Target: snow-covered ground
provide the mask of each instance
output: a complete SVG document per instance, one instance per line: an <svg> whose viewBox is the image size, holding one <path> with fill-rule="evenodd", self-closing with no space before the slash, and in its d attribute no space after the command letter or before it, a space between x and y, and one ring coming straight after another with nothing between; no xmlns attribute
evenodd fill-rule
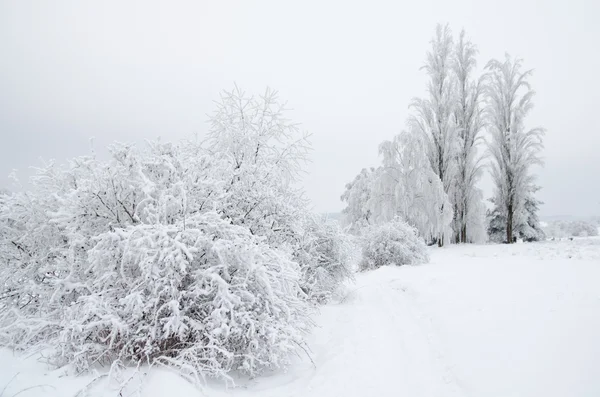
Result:
<svg viewBox="0 0 600 397"><path fill-rule="evenodd" d="M210 383L201 392L167 370L151 370L140 389L142 396L241 396L245 397L328 396L484 396L488 397L539 396L600 396L600 240L591 238L518 245L455 246L432 250L431 264L412 267L388 267L358 275L341 302L323 307L317 321L318 327L309 338L313 363L304 357L285 373L270 374L253 380L237 379L237 387L226 389L222 384ZM0 352L0 397L71 396L94 379L89 375L77 377L64 376L64 370L50 370L35 355L27 358L4 350ZM120 390L100 380L89 387L90 396L119 396ZM139 390L139 381L134 378L120 395L126 396Z"/></svg>

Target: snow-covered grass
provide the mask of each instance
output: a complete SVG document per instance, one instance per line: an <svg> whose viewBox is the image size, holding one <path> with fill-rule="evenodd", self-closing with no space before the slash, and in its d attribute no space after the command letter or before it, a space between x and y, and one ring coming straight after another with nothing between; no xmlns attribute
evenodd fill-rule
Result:
<svg viewBox="0 0 600 397"><path fill-rule="evenodd" d="M150 369L141 387L135 376L123 391L116 384L108 385L102 378L89 389L90 396L126 396L141 390L142 397L175 396L321 396L493 396L600 396L600 245L600 240L592 238L513 245L470 245L431 249L431 263L419 266L386 267L358 274L342 301L322 307L309 343L314 364L306 358L298 358L286 373L273 373L254 379L237 378L237 387L227 389L220 383L209 383L201 392L166 369ZM78 377L64 376L65 370L52 370L40 361L39 356L15 356L7 349L0 352L0 397L28 397L37 396L72 396L95 378L91 375ZM129 378L131 371L123 376L126 382Z"/></svg>

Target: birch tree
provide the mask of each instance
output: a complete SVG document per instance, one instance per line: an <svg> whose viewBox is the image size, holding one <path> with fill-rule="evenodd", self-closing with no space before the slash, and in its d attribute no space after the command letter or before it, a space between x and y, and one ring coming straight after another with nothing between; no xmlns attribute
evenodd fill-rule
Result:
<svg viewBox="0 0 600 397"><path fill-rule="evenodd" d="M485 115L490 135L488 146L491 159L491 173L495 188L494 202L498 214L505 220L506 243L512 243L517 226L526 222L526 201L535 189L533 176L530 171L532 166L542 164L539 153L543 147L542 138L545 130L541 128L525 129L525 119L533 107L532 99L535 93L528 80L533 70L522 71L522 60L518 58L513 60L507 53L504 62L493 59L486 66L487 71L485 92L486 98L486 106Z"/></svg>

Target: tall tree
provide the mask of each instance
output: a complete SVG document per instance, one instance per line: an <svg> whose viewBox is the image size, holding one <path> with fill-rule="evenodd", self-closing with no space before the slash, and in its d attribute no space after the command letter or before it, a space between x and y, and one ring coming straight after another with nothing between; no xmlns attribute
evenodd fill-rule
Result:
<svg viewBox="0 0 600 397"><path fill-rule="evenodd" d="M482 87L481 80L474 80L473 75L476 64L477 48L465 36L464 29L460 35L454 51L454 61L452 66L456 80L455 108L454 113L456 121L457 133L456 170L453 198L455 220L453 229L455 234L454 241L464 243L475 240L477 231L484 230L484 220L483 213L478 209L483 208L481 190L475 186L481 175L481 157L478 157L477 146L481 139L480 134L482 127L481 107Z"/></svg>
<svg viewBox="0 0 600 397"><path fill-rule="evenodd" d="M491 137L488 146L491 159L491 173L495 187L495 196L494 201L499 215L505 220L506 242L512 243L516 225L522 224L527 216L525 207L527 198L534 192L534 177L530 172L531 165L542 164L539 153L543 147L542 138L545 131L541 128L525 129L525 119L533 107L532 97L534 93L528 80L532 73L531 69L522 73L522 59L513 59L506 53L505 61L491 60L486 67L487 72L485 90L487 104L485 112L487 123Z"/></svg>
<svg viewBox="0 0 600 397"><path fill-rule="evenodd" d="M445 194L448 194L451 190L455 173L456 134L457 130L454 114L455 108L455 83L452 70L453 40L451 32L448 26L437 25L435 38L431 41L432 47L427 56L427 61L423 68L429 76L427 91L428 96L424 99L418 98L413 99L411 106L417 113L411 117L412 128L426 137L428 158L432 169L442 182ZM438 238L438 245L442 246L445 240L441 234ZM442 206L439 210L440 217L444 214L446 209Z"/></svg>

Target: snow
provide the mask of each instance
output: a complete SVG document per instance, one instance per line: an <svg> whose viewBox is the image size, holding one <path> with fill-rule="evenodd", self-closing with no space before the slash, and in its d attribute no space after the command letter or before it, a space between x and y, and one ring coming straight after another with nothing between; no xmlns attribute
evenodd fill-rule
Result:
<svg viewBox="0 0 600 397"><path fill-rule="evenodd" d="M226 388L222 383L210 382L200 391L167 369L151 369L140 388L139 380L131 381L122 396L141 390L142 397L173 395L222 397L341 396L488 396L492 397L535 396L600 396L600 245L600 239L584 238L571 240L509 245L466 245L431 249L431 263L419 266L386 267L358 274L340 302L322 307L316 321L318 325L309 339L313 364L305 357L299 358L286 373L274 373L254 379L237 378L237 387ZM36 356L15 355L7 350L0 350L0 396L32 397L37 396L71 396L95 379L93 375L78 376L66 375L64 369L52 370ZM101 380L90 389L90 396L118 396L120 389Z"/></svg>

